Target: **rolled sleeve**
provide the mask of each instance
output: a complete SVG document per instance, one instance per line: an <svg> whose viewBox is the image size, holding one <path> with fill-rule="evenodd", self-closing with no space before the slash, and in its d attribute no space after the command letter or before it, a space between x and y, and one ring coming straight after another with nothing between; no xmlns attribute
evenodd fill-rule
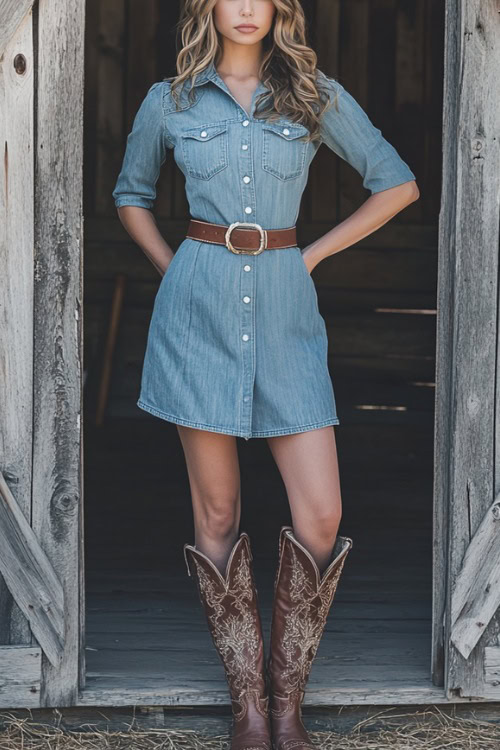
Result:
<svg viewBox="0 0 500 750"><path fill-rule="evenodd" d="M137 206L152 210L156 196L156 184L159 177L161 166L166 159L167 149L173 146L168 140L165 128L165 120L163 108L163 82L157 82L150 87L135 116L131 131L128 136L122 166L112 194L117 208L126 205Z"/></svg>
<svg viewBox="0 0 500 750"><path fill-rule="evenodd" d="M396 150L383 136L380 129L376 128L364 110L355 99L338 81L324 76L329 94L334 100L333 104L323 113L321 121L321 131L322 141L334 152L353 167L363 177L363 184L372 194L416 179L415 175L408 165L400 156ZM335 103L335 94L337 94L337 103Z"/></svg>

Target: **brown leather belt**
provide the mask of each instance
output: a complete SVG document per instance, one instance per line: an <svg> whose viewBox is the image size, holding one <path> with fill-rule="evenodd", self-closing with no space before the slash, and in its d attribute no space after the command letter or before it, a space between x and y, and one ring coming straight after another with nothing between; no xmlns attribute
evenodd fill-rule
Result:
<svg viewBox="0 0 500 750"><path fill-rule="evenodd" d="M228 249L237 254L242 253L256 255L266 249L279 249L297 246L296 227L274 230L265 230L258 224L246 222L236 222L228 226L216 224L195 219L191 219L188 228L187 237L205 242L225 245Z"/></svg>

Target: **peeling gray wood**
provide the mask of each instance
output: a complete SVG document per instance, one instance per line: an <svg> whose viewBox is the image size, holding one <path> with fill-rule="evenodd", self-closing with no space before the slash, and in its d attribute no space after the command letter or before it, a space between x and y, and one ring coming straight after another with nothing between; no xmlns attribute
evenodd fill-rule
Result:
<svg viewBox="0 0 500 750"><path fill-rule="evenodd" d="M15 34L33 4L33 0L0 0L0 57Z"/></svg>
<svg viewBox="0 0 500 750"><path fill-rule="evenodd" d="M24 517L0 470L0 570L16 602L30 622L31 628L44 652L54 665L59 665L61 659L64 642L64 605L63 590L48 558L40 546L32 529Z"/></svg>
<svg viewBox="0 0 500 750"><path fill-rule="evenodd" d="M484 648L497 640L498 615L493 618L467 660L451 642L453 601L457 591L454 587L467 549L495 497L495 383L498 378L496 361L498 328L497 308L498 280L500 140L498 136L500 98L491 96L500 76L500 38L496 3L464 0L458 3L448 0L446 7L445 72L444 86L442 199L439 236L439 284L437 341L435 439L434 634L433 670L437 681L444 675L448 698L485 697L484 670Z"/></svg>
<svg viewBox="0 0 500 750"><path fill-rule="evenodd" d="M41 658L41 651L40 647L15 646L0 646L0 708L15 708L19 707L32 708L38 708L40 704Z"/></svg>
<svg viewBox="0 0 500 750"><path fill-rule="evenodd" d="M484 675L486 690L485 689L486 697L492 700L500 700L500 646L486 646L484 651L485 653L485 677Z"/></svg>
<svg viewBox="0 0 500 750"><path fill-rule="evenodd" d="M33 67L32 16L28 12L3 51L0 61L0 361L0 467L8 483L15 492L18 504L26 519L31 516L33 347L33 89L34 82ZM31 633L28 623L0 575L0 644L31 644ZM25 67L14 66L17 55L23 55ZM8 5L0 3L0 24Z"/></svg>
<svg viewBox="0 0 500 750"><path fill-rule="evenodd" d="M75 705L81 673L79 661L83 622L83 560L81 447L82 443L81 409L82 321L82 160L85 3L80 0L40 0L38 7L38 88L36 115L35 181L36 185L35 220L36 275L35 282L34 378L36 383L34 415L32 524L38 539L49 557L62 583L65 601L65 647L60 668L54 667L43 657L41 706Z"/></svg>
<svg viewBox="0 0 500 750"><path fill-rule="evenodd" d="M478 530L470 543L464 558L463 566L455 582L451 613L451 641L466 660L468 658L500 605L500 498L498 497L488 510Z"/></svg>

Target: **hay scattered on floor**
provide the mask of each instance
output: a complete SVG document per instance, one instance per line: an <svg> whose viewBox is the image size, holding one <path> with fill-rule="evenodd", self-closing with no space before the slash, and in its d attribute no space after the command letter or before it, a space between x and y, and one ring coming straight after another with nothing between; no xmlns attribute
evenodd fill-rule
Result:
<svg viewBox="0 0 500 750"><path fill-rule="evenodd" d="M358 723L346 734L320 731L310 733L316 746L324 750L500 750L500 726L484 721L452 717L435 708L428 711L405 713L391 713L392 709L386 710ZM11 714L2 713L0 719L4 728L0 732L0 750L228 750L228 735L206 736L193 730L155 729L141 730L131 727L129 731L100 731L89 725L82 731L69 731L60 726L51 726L40 723L31 718L19 718Z"/></svg>

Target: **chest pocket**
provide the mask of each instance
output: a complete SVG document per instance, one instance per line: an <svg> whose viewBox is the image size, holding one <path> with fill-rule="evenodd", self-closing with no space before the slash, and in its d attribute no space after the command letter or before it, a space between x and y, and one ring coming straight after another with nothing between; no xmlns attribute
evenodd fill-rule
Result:
<svg viewBox="0 0 500 750"><path fill-rule="evenodd" d="M287 180L299 177L303 172L305 167L307 150L309 143L300 139L308 134L308 130L304 125L289 123L263 123L263 142L262 165L263 169L281 180Z"/></svg>
<svg viewBox="0 0 500 750"><path fill-rule="evenodd" d="M228 138L227 123L218 123L185 130L181 135L182 153L187 172L190 176L200 179L208 180L228 166Z"/></svg>

